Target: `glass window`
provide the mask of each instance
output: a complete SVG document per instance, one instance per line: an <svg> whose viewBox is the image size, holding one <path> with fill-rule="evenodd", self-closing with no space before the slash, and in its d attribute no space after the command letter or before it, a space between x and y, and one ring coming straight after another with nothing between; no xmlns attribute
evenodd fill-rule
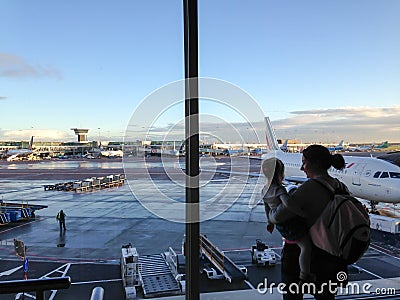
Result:
<svg viewBox="0 0 400 300"><path fill-rule="evenodd" d="M387 172L382 172L382 173L380 177L381 178L389 178L389 173Z"/></svg>
<svg viewBox="0 0 400 300"><path fill-rule="evenodd" d="M373 177L375 178L379 178L379 177L381 173L380 171L379 171L375 173Z"/></svg>
<svg viewBox="0 0 400 300"><path fill-rule="evenodd" d="M400 173L398 172L388 172L390 173L390 177L393 178L400 178Z"/></svg>

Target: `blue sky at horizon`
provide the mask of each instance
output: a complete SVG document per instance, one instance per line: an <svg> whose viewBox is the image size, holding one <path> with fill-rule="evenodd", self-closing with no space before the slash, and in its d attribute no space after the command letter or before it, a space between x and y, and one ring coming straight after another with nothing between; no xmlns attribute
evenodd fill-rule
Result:
<svg viewBox="0 0 400 300"><path fill-rule="evenodd" d="M337 142L342 139L349 142L400 142L400 36L397 31L400 26L400 2L395 0L281 1L199 0L199 76L222 79L243 89L255 99L262 110L270 117L279 137L319 142ZM2 41L0 51L0 140L27 139L34 134L38 140L52 139L57 140L74 139L73 127L90 128L89 139L97 139L99 131L102 139L120 139L133 113L143 99L157 89L184 77L183 54L183 28L182 1L174 0L136 1L38 1L6 0L1 2L0 19L0 34ZM203 105L205 112L212 111L214 107Z"/></svg>

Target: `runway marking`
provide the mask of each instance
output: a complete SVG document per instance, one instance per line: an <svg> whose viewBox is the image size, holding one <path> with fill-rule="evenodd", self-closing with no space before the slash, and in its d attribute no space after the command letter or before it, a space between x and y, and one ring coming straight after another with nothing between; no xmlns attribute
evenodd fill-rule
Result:
<svg viewBox="0 0 400 300"><path fill-rule="evenodd" d="M15 268L5 271L4 271L0 273L0 277L4 276L8 276L12 274L22 268L24 266L21 266L23 265L19 266Z"/></svg>
<svg viewBox="0 0 400 300"><path fill-rule="evenodd" d="M380 279L384 279L384 277L382 277L372 272L368 271L368 270L361 267L355 264L356 267L361 270L367 273Z"/></svg>
<svg viewBox="0 0 400 300"><path fill-rule="evenodd" d="M372 245L369 247L376 251L380 253L384 254L395 259L400 260L400 258L396 256L392 255L386 251L378 249L378 248L385 249L381 247L376 245ZM354 264L355 267L367 273L380 279L384 279L386 277L382 277L368 270L363 268L356 264Z"/></svg>
<svg viewBox="0 0 400 300"><path fill-rule="evenodd" d="M374 249L376 251L387 255L395 259L400 260L400 257L389 253L386 249L380 246L376 245L370 245L370 248Z"/></svg>
<svg viewBox="0 0 400 300"><path fill-rule="evenodd" d="M248 280L243 281L253 290L256 289Z"/></svg>
<svg viewBox="0 0 400 300"><path fill-rule="evenodd" d="M17 294L15 298L16 300L19 299L17 300L21 299L20 296L23 295L25 296L23 297L27 297L32 299L36 299L36 296L28 293L23 293L25 294L21 293L18 293L20 294Z"/></svg>
<svg viewBox="0 0 400 300"><path fill-rule="evenodd" d="M61 275L56 277L65 277L69 270L71 265L70 262L59 267L40 277L40 279L47 278L53 278L55 277L50 277L48 276L54 273L60 273ZM52 300L53 300L58 290L52 290L52 292L49 298L47 299ZM22 293L18 293L15 299L20 299ZM32 299L36 299L37 298L33 296L28 294L25 294L25 296L32 297ZM64 270L61 269L65 268L64 269Z"/></svg>
<svg viewBox="0 0 400 300"><path fill-rule="evenodd" d="M41 261L37 259L42 259L46 262L48 261L61 263L82 264L86 264L84 263L91 264L89 263L96 264L101 264L108 263L112 265L119 263L120 259L118 258L105 258L101 259L101 258L97 259L81 258L67 258L61 259L53 257L47 256L42 256L31 254L30 257L34 257L38 260L35 261Z"/></svg>
<svg viewBox="0 0 400 300"><path fill-rule="evenodd" d="M33 221L19 225L12 228L0 231L0 235L2 233L5 233L21 227L37 222L41 221L43 220L35 220Z"/></svg>
<svg viewBox="0 0 400 300"><path fill-rule="evenodd" d="M60 273L62 274L58 277L65 277L69 270L71 265L72 264L68 263L66 264L65 264L43 276L41 277L43 278L47 278L49 274L50 275L54 273ZM58 290L52 290L52 292L49 298L47 299L52 300L55 298L55 297ZM64 269L64 270L61 269L65 268Z"/></svg>

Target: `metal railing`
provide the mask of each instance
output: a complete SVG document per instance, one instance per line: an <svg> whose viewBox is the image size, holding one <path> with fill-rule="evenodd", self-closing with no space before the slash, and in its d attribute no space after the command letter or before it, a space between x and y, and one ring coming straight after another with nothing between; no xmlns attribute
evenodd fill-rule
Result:
<svg viewBox="0 0 400 300"><path fill-rule="evenodd" d="M67 276L68 277L47 278L37 279L23 280L1 281L0 284L0 294L22 293L29 292L36 292L36 300L44 300L44 292L49 290L53 290L68 289L71 284L71 279Z"/></svg>

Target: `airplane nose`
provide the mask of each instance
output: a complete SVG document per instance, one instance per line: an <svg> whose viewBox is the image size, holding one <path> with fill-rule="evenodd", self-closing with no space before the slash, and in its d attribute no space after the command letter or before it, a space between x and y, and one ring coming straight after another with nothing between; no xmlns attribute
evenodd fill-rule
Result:
<svg viewBox="0 0 400 300"><path fill-rule="evenodd" d="M396 203L400 203L400 181L398 182L396 181L393 185L387 188L386 189L386 196L389 197L391 201L390 202Z"/></svg>

